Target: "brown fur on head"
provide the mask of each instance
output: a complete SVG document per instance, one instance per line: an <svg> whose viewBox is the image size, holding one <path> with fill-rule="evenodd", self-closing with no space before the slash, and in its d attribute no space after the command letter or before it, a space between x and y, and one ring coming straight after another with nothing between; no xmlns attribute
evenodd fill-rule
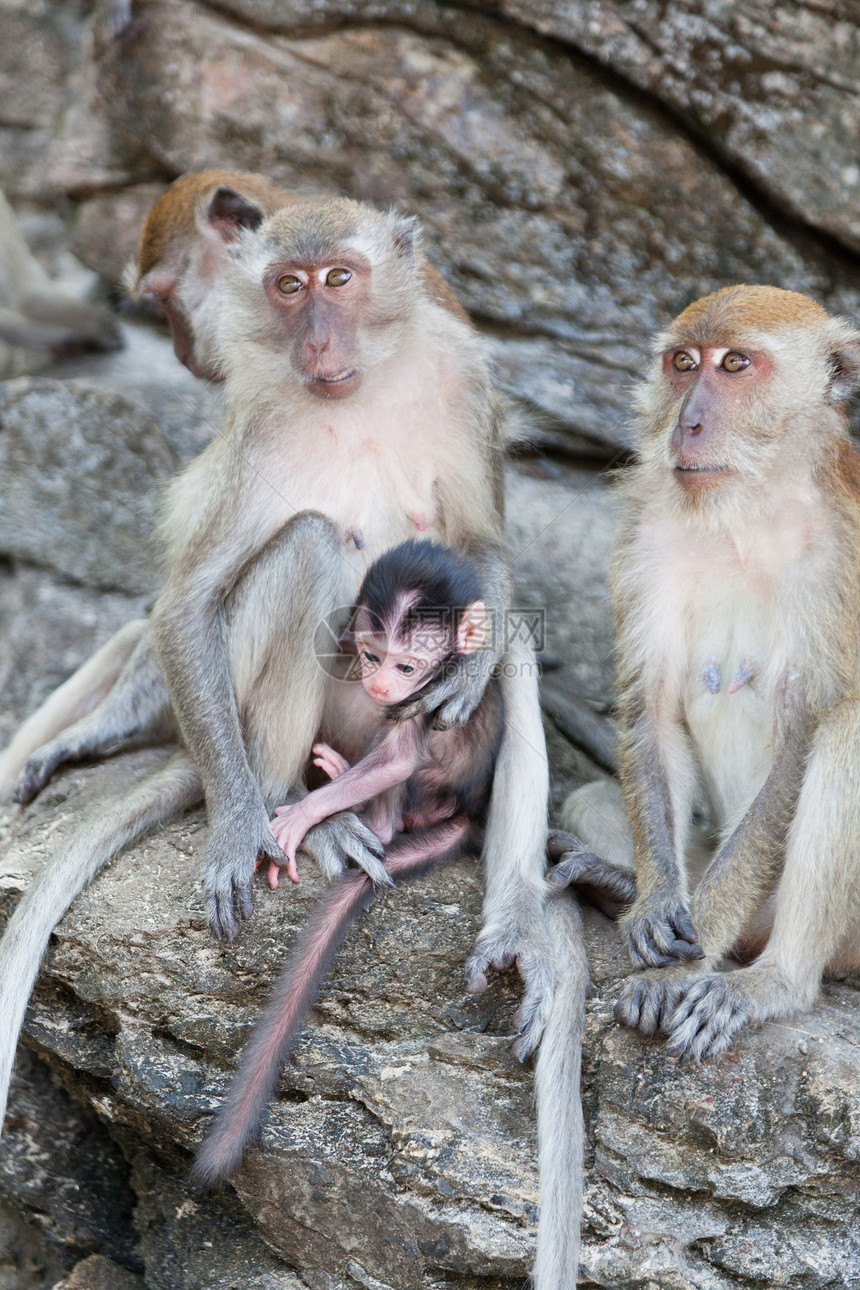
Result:
<svg viewBox="0 0 860 1290"><path fill-rule="evenodd" d="M149 213L140 238L137 263L131 270L135 277L128 289L135 295L142 280L155 268L174 263L183 255L187 257L187 249L182 244L195 233L197 222L205 213L218 189L225 186L259 207L264 215L271 214L291 200L290 194L260 175L249 172L210 169L184 175L174 181L156 202Z"/></svg>
<svg viewBox="0 0 860 1290"><path fill-rule="evenodd" d="M764 332L774 334L789 328L818 326L829 317L823 307L808 297L796 292L765 285L738 285L720 289L693 302L684 309L659 339L661 351L668 347L667 337L676 343L724 345L730 346L746 335Z"/></svg>
<svg viewBox="0 0 860 1290"><path fill-rule="evenodd" d="M642 417L641 464L661 478L672 480L671 500L696 514L735 504L742 493L748 503L752 487L789 474L797 479L799 468L807 472L833 453L834 443L847 435L843 413L834 408L848 397L860 372L860 333L846 320L832 316L807 296L770 286L739 286L722 289L693 303L656 339L654 367L636 397Z"/></svg>
<svg viewBox="0 0 860 1290"><path fill-rule="evenodd" d="M218 314L214 298L227 247L241 228L256 228L265 217L291 201L290 195L259 175L214 169L186 175L176 180L156 202L146 221L139 244L137 264L129 264L125 276L126 289L134 300L152 303L168 320L176 356L193 374L209 380L220 380L212 355Z"/></svg>

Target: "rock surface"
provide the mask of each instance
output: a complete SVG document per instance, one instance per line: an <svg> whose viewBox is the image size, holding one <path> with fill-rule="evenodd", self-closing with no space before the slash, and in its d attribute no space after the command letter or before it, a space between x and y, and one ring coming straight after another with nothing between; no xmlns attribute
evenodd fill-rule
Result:
<svg viewBox="0 0 860 1290"><path fill-rule="evenodd" d="M629 454L629 390L653 332L696 295L733 281L768 281L811 293L832 309L860 316L856 75L858 17L847 3L658 4L655 0L498 0L470 7L439 0L134 0L126 17L122 0L0 0L0 183L18 206L26 238L51 277L84 295L96 271L113 291L149 205L178 172L209 164L258 169L298 192L344 192L421 215L429 251L491 340L501 380L538 423L509 475L509 532L524 630L541 632L556 698L547 702L553 802L612 764L612 643L605 577L615 509L605 470ZM263 1136L229 1190L211 1197L188 1189L186 1169L292 937L321 887L309 870L295 892L257 890L255 917L232 946L213 944L206 929L198 872L206 826L200 812L162 830L113 864L75 903L56 933L29 1016L0 1157L0 1290L358 1290L515 1290L533 1259L537 1185L531 1075L509 1053L519 980L508 971L481 998L466 995L461 971L480 918L481 886L473 862L380 901L352 936L283 1078ZM600 913L585 911L593 981L582 1070L588 1141L582 1282L619 1290L856 1290L860 1285L860 1010L855 982L831 983L813 1013L750 1031L717 1063L689 1069L611 1022L611 1007L628 966L617 932ZM148 544L160 485L218 432L222 400L177 365L165 336L131 321L124 352L65 363L0 389L0 742L94 648L143 609L157 582ZM34 871L94 805L124 792L164 755L148 749L66 772L26 811L0 814L0 917L7 915Z"/></svg>

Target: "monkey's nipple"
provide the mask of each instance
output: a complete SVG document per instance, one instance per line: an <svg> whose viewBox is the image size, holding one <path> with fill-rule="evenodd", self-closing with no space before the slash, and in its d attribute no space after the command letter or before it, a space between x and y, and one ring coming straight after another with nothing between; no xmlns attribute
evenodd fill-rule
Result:
<svg viewBox="0 0 860 1290"><path fill-rule="evenodd" d="M721 686L721 672L719 663L711 659L705 666L703 675L707 688L711 694L715 694L719 693Z"/></svg>
<svg viewBox="0 0 860 1290"><path fill-rule="evenodd" d="M740 690L747 682L751 682L756 677L758 669L754 662L747 658L743 658L740 663L739 669L728 688L728 693L733 694Z"/></svg>

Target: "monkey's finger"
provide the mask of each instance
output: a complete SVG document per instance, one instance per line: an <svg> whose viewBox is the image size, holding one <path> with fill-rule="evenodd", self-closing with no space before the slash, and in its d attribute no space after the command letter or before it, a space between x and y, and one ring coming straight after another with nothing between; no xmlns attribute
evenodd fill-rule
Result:
<svg viewBox="0 0 860 1290"><path fill-rule="evenodd" d="M253 899L251 885L249 881L241 885L237 884L234 896L234 906L237 908L240 919L247 921L251 917L253 910Z"/></svg>
<svg viewBox="0 0 860 1290"><path fill-rule="evenodd" d="M679 909L672 915L671 922L679 939L692 943L697 943L698 939L697 934L690 915L688 911L684 909Z"/></svg>
<svg viewBox="0 0 860 1290"><path fill-rule="evenodd" d="M232 941L238 935L239 927L234 914L232 889L216 891L213 896L214 910L214 917L209 917L217 938Z"/></svg>
<svg viewBox="0 0 860 1290"><path fill-rule="evenodd" d="M482 993L487 989L488 983L487 971L489 967L489 956L476 947L475 951L466 963L465 972L467 991L474 994Z"/></svg>
<svg viewBox="0 0 860 1290"><path fill-rule="evenodd" d="M691 943L687 940L676 940L668 947L667 953L676 958L687 961L699 960L705 958L705 953L701 946L697 943Z"/></svg>
<svg viewBox="0 0 860 1290"><path fill-rule="evenodd" d="M583 869L579 857L572 853L567 853L562 861L549 869L546 875L546 880L555 890L563 890L578 878L582 876Z"/></svg>
<svg viewBox="0 0 860 1290"><path fill-rule="evenodd" d="M395 883L385 866L381 858L376 854L368 849L357 850L350 854L356 865L364 871L370 879L374 886L378 888L393 887Z"/></svg>
<svg viewBox="0 0 860 1290"><path fill-rule="evenodd" d="M524 1061L538 1046L551 1011L555 987L555 974L551 965L532 955L521 955L516 962L526 987L523 1000L514 1018L514 1024L518 1026L520 1033L513 1047L513 1051L520 1061Z"/></svg>
<svg viewBox="0 0 860 1290"><path fill-rule="evenodd" d="M581 843L573 834L560 830L550 830L547 837L547 852L550 859L558 861L571 852L575 852L581 848Z"/></svg>

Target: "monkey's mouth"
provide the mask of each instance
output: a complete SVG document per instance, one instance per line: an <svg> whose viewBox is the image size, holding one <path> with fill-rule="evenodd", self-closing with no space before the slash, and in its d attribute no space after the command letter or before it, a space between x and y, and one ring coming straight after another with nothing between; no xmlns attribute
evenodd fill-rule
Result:
<svg viewBox="0 0 860 1290"><path fill-rule="evenodd" d="M312 393L325 398L341 398L352 392L357 386L359 379L358 369L351 369L338 372L317 374L308 380L308 388Z"/></svg>
<svg viewBox="0 0 860 1290"><path fill-rule="evenodd" d="M674 466L674 474L685 491L695 492L702 491L717 487L722 481L732 473L729 467L724 465L711 465L687 462L680 462Z"/></svg>

